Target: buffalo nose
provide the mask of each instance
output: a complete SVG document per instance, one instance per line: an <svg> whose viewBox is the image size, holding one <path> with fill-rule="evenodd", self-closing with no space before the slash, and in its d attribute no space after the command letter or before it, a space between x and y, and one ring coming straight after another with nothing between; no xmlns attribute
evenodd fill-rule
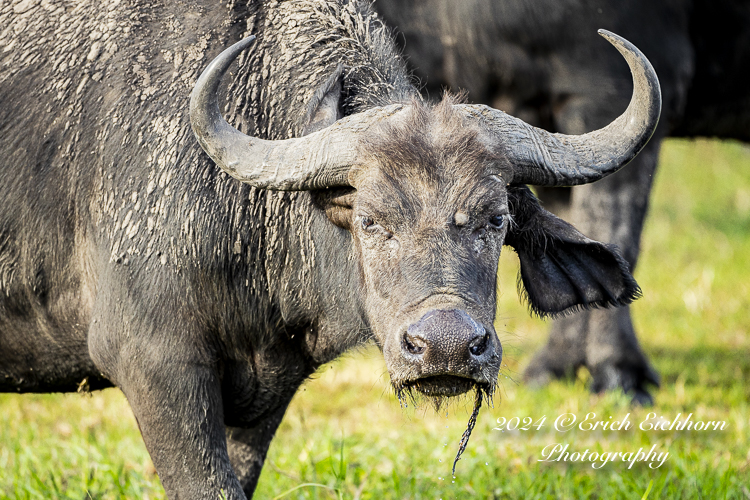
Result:
<svg viewBox="0 0 750 500"><path fill-rule="evenodd" d="M448 365L459 364L474 357L478 357L484 354L490 344L490 336L482 325L473 319L465 312L461 310L434 310L427 313L417 322L409 326L403 336L402 349L411 359L418 358L423 362L435 365Z"/></svg>

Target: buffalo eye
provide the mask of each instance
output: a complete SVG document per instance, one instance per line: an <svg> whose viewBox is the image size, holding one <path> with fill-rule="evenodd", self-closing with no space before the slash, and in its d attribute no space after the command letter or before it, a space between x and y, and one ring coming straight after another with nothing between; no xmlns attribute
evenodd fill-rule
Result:
<svg viewBox="0 0 750 500"><path fill-rule="evenodd" d="M373 219L369 217L362 217L361 220L362 229L366 231L372 231L375 227L375 223Z"/></svg>
<svg viewBox="0 0 750 500"><path fill-rule="evenodd" d="M384 228L379 224L374 221L371 217L361 216L360 221L363 231L372 235L379 234L385 237L386 239L390 239L394 236L392 232Z"/></svg>
<svg viewBox="0 0 750 500"><path fill-rule="evenodd" d="M504 226L506 221L506 217L502 215L494 215L496 216L492 216L489 220L489 224L491 228L496 229L502 229Z"/></svg>

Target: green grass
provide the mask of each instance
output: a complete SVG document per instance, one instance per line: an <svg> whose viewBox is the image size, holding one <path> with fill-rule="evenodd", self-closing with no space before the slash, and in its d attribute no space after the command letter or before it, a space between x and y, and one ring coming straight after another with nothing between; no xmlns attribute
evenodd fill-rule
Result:
<svg viewBox="0 0 750 500"><path fill-rule="evenodd" d="M655 392L656 404L653 408L630 408L627 397L619 394L591 395L586 388L588 374L581 372L577 380L532 391L520 384L520 374L536 348L545 341L547 324L530 317L515 295L516 264L510 251L501 260L501 277L505 290L499 301L497 325L506 354L494 408L484 407L454 479L449 472L472 406L469 397L436 414L430 407L401 408L393 397L381 355L372 348L350 354L323 369L297 394L273 443L258 488L256 498L314 499L343 498L379 499L384 498L643 498L750 499L750 275L750 149L734 143L671 140L665 144L637 275L645 296L634 305L636 324L643 346L662 376L662 388ZM160 498L164 495L123 396L114 389L90 395L0 395L0 498ZM596 471L589 463L540 463L542 448L554 442L568 443L571 450L627 452L654 446L671 454L661 468L613 462ZM558 415L571 412L582 418L589 412L619 420L627 414L634 427L627 431L553 431L550 426ZM693 420L726 420L724 431L640 431L637 426L651 411L670 420L678 413L693 413ZM497 418L531 417L535 420L548 417L542 430L493 431Z"/></svg>

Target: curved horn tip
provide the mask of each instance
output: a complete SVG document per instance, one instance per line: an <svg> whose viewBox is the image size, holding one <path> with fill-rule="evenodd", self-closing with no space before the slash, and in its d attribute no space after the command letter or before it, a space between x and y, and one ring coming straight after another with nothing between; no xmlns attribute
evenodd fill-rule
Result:
<svg viewBox="0 0 750 500"><path fill-rule="evenodd" d="M628 40L621 36L604 29L598 29L597 33L604 38L625 56L626 52L633 53L641 58L648 60L637 47ZM622 52L624 48L625 52Z"/></svg>
<svg viewBox="0 0 750 500"><path fill-rule="evenodd" d="M256 39L256 35L251 35L235 43L228 48L224 50L215 58L208 65L203 71L199 77L193 91L199 90L210 77L218 77L219 82L230 65L236 58L243 51Z"/></svg>
<svg viewBox="0 0 750 500"><path fill-rule="evenodd" d="M246 136L229 125L224 119L219 109L217 91L224 75L236 57L250 45L255 39L255 35L250 35L227 48L211 61L199 76L190 94L189 107L189 112L191 127L198 142L207 154L219 165L224 165L232 172L233 158L226 156L228 147L235 142L244 142Z"/></svg>
<svg viewBox="0 0 750 500"><path fill-rule="evenodd" d="M615 43L617 41L627 41L627 40L620 36L608 30L604 29L598 29L597 32L598 34L606 39L611 43Z"/></svg>
<svg viewBox="0 0 750 500"><path fill-rule="evenodd" d="M655 131L658 124L662 106L660 83L652 65L642 52L624 37L600 28L597 32L615 47L628 63L633 80L633 92L630 103L624 113L604 128L580 135L551 134L531 127L520 121L521 134L533 135L534 139L519 149L521 153L517 159L518 172L513 177L513 184L533 184L543 186L573 186L595 181L615 172L630 161L641 151Z"/></svg>
<svg viewBox="0 0 750 500"><path fill-rule="evenodd" d="M244 50L252 42L256 39L256 36L251 34L245 38L237 42L228 48L233 52L238 52Z"/></svg>
<svg viewBox="0 0 750 500"><path fill-rule="evenodd" d="M604 29L600 29L596 31L616 48L625 58L631 70L635 84L636 80L641 79L645 82L651 91L651 106L655 115L654 130L659 118L661 110L661 90L659 81L653 66L646 56L636 46L626 39L614 33Z"/></svg>
<svg viewBox="0 0 750 500"><path fill-rule="evenodd" d="M604 29L598 29L597 33L604 38L624 55L623 48L628 52L636 54L640 57L647 60L645 56L635 45L625 38L617 34Z"/></svg>
<svg viewBox="0 0 750 500"><path fill-rule="evenodd" d="M235 44L234 45L237 51L241 51L246 49L249 45L252 42L256 39L256 35L249 35L249 36L241 40Z"/></svg>

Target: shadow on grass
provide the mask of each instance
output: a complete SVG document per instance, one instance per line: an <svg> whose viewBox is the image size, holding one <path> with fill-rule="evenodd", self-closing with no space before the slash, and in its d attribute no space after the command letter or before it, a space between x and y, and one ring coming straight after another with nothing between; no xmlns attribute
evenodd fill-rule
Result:
<svg viewBox="0 0 750 500"><path fill-rule="evenodd" d="M745 347L733 348L726 346L715 346L699 345L690 348L670 347L659 347L648 349L651 358L662 376L662 387L680 382L689 385L698 385L710 387L732 387L738 384L745 385L745 381L750 379L750 357ZM745 391L750 398L750 386L745 386Z"/></svg>
<svg viewBox="0 0 750 500"><path fill-rule="evenodd" d="M667 398L667 392L690 390L710 391L715 394L709 398L713 403L716 398L724 398L725 405L731 405L750 400L750 361L747 347L716 346L700 344L699 345L666 347L662 345L654 347L646 347L647 354L661 378L661 388L652 388L652 394L656 399L657 404L663 399ZM584 367L560 380L560 382L587 387L590 383L590 376ZM519 374L522 373L531 358L525 355L516 368ZM516 349L525 353L535 350L523 344ZM517 380L521 390L532 390L526 386L519 375Z"/></svg>

